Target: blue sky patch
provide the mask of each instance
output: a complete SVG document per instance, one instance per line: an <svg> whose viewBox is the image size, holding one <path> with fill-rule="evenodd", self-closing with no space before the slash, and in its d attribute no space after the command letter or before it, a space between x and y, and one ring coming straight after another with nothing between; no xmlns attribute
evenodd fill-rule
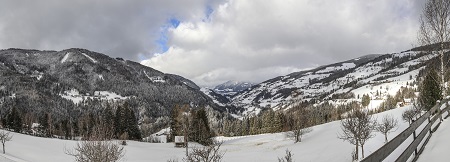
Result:
<svg viewBox="0 0 450 162"><path fill-rule="evenodd" d="M212 7L208 5L205 10L205 19L203 19L203 22L207 22L210 21L210 17L211 15L214 11Z"/></svg>
<svg viewBox="0 0 450 162"><path fill-rule="evenodd" d="M175 18L170 18L167 22L167 23L162 26L160 31L159 34L159 38L155 41L159 48L159 52L163 53L167 51L169 49L168 42L168 30L171 28L176 28L179 26L180 22L181 21Z"/></svg>
<svg viewBox="0 0 450 162"><path fill-rule="evenodd" d="M180 22L179 20L175 18L171 18L169 21L171 25L173 28L177 28L179 26Z"/></svg>

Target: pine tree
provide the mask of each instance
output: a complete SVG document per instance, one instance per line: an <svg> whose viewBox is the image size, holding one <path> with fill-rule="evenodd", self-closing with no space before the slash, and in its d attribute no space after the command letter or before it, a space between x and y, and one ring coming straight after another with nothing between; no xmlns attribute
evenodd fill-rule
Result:
<svg viewBox="0 0 450 162"><path fill-rule="evenodd" d="M13 107L7 117L7 127L14 130L16 132L21 132L22 128L22 119L20 114L15 107Z"/></svg>
<svg viewBox="0 0 450 162"><path fill-rule="evenodd" d="M239 132L239 135L249 135L250 127L250 122L248 117L245 117L243 120L242 125L243 129L242 127L241 132Z"/></svg>
<svg viewBox="0 0 450 162"><path fill-rule="evenodd" d="M125 102L123 106L119 106L116 111L116 115L115 116L111 115L113 114L108 112L108 108L106 109L106 113L104 116L106 125L111 125L113 124L114 132L116 138L120 138L125 132L128 136L127 135L128 139L137 140L141 140L141 133L139 128L137 119L135 115L135 113L129 106L127 102ZM108 122L107 120L111 118L114 118L114 123L112 123Z"/></svg>
<svg viewBox="0 0 450 162"><path fill-rule="evenodd" d="M361 103L363 107L367 107L369 105L370 101L370 96L365 94L364 94L362 98L362 102Z"/></svg>
<svg viewBox="0 0 450 162"><path fill-rule="evenodd" d="M62 121L61 124L62 130L64 133L65 140L66 139L71 139L71 133L70 129L71 129L70 127L71 125L67 119L66 119Z"/></svg>
<svg viewBox="0 0 450 162"><path fill-rule="evenodd" d="M211 137L213 137L213 135L209 125L208 118L204 109L199 109L196 113L196 118L193 120L198 120L198 127L197 125L198 131L198 137L197 142L204 145L210 145L212 141L211 142Z"/></svg>
<svg viewBox="0 0 450 162"><path fill-rule="evenodd" d="M193 110L190 111L191 118L189 132L189 139L190 141L194 141L198 142L200 139L201 128L200 127L200 121L197 114L197 111ZM232 131L231 127L230 128Z"/></svg>
<svg viewBox="0 0 450 162"><path fill-rule="evenodd" d="M41 133L46 134L44 135L49 136L48 131L49 133L49 126L47 121L48 121L49 114L46 113L41 116L39 118L40 129Z"/></svg>
<svg viewBox="0 0 450 162"><path fill-rule="evenodd" d="M125 110L122 106L118 106L118 108L117 108L114 120L114 133L116 138L118 138L125 132L125 128L124 124L125 120Z"/></svg>
<svg viewBox="0 0 450 162"><path fill-rule="evenodd" d="M272 133L281 132L283 128L283 124L282 121L284 117L284 114L280 112L276 112L278 113L275 113L275 116L273 122Z"/></svg>
<svg viewBox="0 0 450 162"><path fill-rule="evenodd" d="M129 136L129 139L134 140L141 140L141 132L140 132L136 116L135 117L135 113L131 108L127 107L125 108L126 110L126 129Z"/></svg>
<svg viewBox="0 0 450 162"><path fill-rule="evenodd" d="M115 117L112 111L112 109L109 104L107 104L105 110L104 108L104 112L102 116L102 124L104 124L105 130L106 131L109 133L113 133L115 130ZM113 135L108 135L111 136ZM107 138L109 138L108 136Z"/></svg>
<svg viewBox="0 0 450 162"><path fill-rule="evenodd" d="M438 78L438 74L434 70L430 70L423 81L420 90L419 102L422 107L426 110L430 110L436 103L436 101L442 98L441 92L441 88L440 83Z"/></svg>
<svg viewBox="0 0 450 162"><path fill-rule="evenodd" d="M79 124L78 121L76 121L72 122L72 124L73 136L79 136L80 132L79 128Z"/></svg>
<svg viewBox="0 0 450 162"><path fill-rule="evenodd" d="M181 109L177 104L172 110L170 118L170 127L171 131L170 132L170 136L169 140L172 141L174 141L175 136L177 136L181 135L181 131L182 129L181 125L181 121L180 121L178 116L179 116L181 112Z"/></svg>

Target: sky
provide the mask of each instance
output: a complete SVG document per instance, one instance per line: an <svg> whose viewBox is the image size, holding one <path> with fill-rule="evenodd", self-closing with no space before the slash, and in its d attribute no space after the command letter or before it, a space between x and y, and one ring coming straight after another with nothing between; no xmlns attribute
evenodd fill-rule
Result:
<svg viewBox="0 0 450 162"><path fill-rule="evenodd" d="M419 20L424 0L372 0L368 1L356 0L196 0L185 1L175 0L137 0L133 1L115 0L80 0L72 1L50 0L2 0L0 4L0 49L17 48L48 50L61 50L69 48L82 48L106 54L112 57L119 57L138 62L164 72L180 75L189 79L201 86L213 86L231 80L252 82L257 83L294 72L355 58L369 54L384 54L405 51L418 44L416 38L419 27Z"/></svg>

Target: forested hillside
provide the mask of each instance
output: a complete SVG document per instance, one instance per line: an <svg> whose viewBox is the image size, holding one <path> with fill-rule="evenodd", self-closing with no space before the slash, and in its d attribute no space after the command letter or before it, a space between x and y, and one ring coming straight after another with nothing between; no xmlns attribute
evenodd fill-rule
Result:
<svg viewBox="0 0 450 162"><path fill-rule="evenodd" d="M114 115L117 109L124 108L128 109L143 132L147 134L168 126L171 110L177 105L188 105L193 108L208 108L213 111L221 111L225 109L212 102L212 100L201 92L198 86L194 83L180 76L164 73L138 63L118 58L111 58L106 55L82 49L69 49L61 51L46 51L15 49L0 50L0 117L5 121L10 115L13 109L25 126L24 130L31 131L32 123L39 123L46 130L62 136L61 129L81 129L73 135L83 134L82 130L92 128L103 116L109 107Z"/></svg>

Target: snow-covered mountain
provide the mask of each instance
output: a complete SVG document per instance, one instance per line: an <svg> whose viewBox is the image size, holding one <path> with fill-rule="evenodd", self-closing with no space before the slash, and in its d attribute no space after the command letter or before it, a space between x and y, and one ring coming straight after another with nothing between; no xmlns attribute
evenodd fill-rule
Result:
<svg viewBox="0 0 450 162"><path fill-rule="evenodd" d="M213 90L217 93L226 96L232 96L241 91L246 90L250 88L254 85L255 85L254 83L238 81L228 81L224 83L216 86Z"/></svg>
<svg viewBox="0 0 450 162"><path fill-rule="evenodd" d="M132 61L124 60L120 58L111 58L106 55L83 49L70 49L59 51L47 51L16 49L0 50L0 115L4 116L13 105L21 112L26 112L38 117L45 113L50 113L55 116L55 122L69 118L76 119L85 113L96 113L105 105L104 101L113 101L115 105L126 100L139 118L140 122L154 125L166 126L172 108L178 105L189 105L193 107L210 107L217 110L223 111L222 107L217 105L207 96L201 92L199 87L191 81L180 76L164 73Z"/></svg>
<svg viewBox="0 0 450 162"><path fill-rule="evenodd" d="M403 52L381 55L370 55L346 61L320 67L310 70L292 73L284 76L280 76L263 82L238 93L231 98L231 105L243 108L242 115L258 113L264 108L282 109L287 108L295 102L300 101L307 101L311 103L322 103L326 101L336 104L352 101L358 101L360 96L364 94L368 94L373 98L385 98L387 94L394 95L402 87L407 87L414 83L420 71L424 68L427 61L435 57L434 55L428 56L419 51L413 50Z"/></svg>

